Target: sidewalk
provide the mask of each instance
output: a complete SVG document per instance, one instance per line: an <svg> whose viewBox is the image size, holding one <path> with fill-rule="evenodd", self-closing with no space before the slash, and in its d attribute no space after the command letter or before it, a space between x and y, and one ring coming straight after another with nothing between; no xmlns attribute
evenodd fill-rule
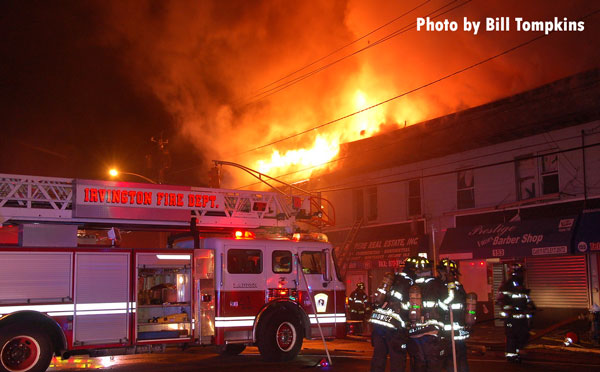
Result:
<svg viewBox="0 0 600 372"><path fill-rule="evenodd" d="M552 360L571 361L574 363L584 363L591 358L597 361L600 357L600 346L595 346L584 338L579 343L569 346L565 346L563 342L567 332L573 330L571 326L564 326L540 336L545 331L535 329L530 332L531 341L523 351L523 360ZM492 352L503 354L505 345L505 335L504 327L495 327L492 322L482 325L478 325L473 331L467 343L470 350L475 353L484 351L486 353ZM579 331L579 336L584 337L583 332Z"/></svg>
<svg viewBox="0 0 600 372"><path fill-rule="evenodd" d="M536 339L536 335L545 330L532 330L531 335L531 341L522 352L524 361L531 360L560 361L576 363L585 363L600 360L600 346L594 346L590 342L586 341L583 332L579 332L580 336L584 338L578 344L566 347L563 343L566 333L572 329L568 325L552 331ZM470 337L467 341L468 348L471 355L484 355L496 358L504 358L505 338L504 327L497 327L491 322L487 322L482 324L477 325L473 330ZM370 342L370 335L367 331L356 335L347 335L348 338L361 341Z"/></svg>

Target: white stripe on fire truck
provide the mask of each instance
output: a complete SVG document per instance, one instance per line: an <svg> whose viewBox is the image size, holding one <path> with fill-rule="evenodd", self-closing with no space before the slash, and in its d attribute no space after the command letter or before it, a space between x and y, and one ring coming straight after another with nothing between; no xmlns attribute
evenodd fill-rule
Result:
<svg viewBox="0 0 600 372"><path fill-rule="evenodd" d="M215 327L251 327L254 325L255 317L253 316L237 316L235 317L215 317Z"/></svg>
<svg viewBox="0 0 600 372"><path fill-rule="evenodd" d="M250 327L254 325L255 317L253 316L239 316L237 317L215 317L215 327L219 328L224 327ZM340 323L346 323L346 318L345 314L341 313L339 314L318 314L319 323L323 324ZM317 324L317 320L315 314L309 314L309 319L311 324Z"/></svg>
<svg viewBox="0 0 600 372"><path fill-rule="evenodd" d="M19 311L30 310L41 312L69 312L73 313L74 309L74 304L59 304L55 305L36 305L14 306L4 306L0 307L0 314L4 315Z"/></svg>
<svg viewBox="0 0 600 372"><path fill-rule="evenodd" d="M127 307L130 306L130 310L135 311L135 304L124 302L120 302L118 303L101 303L79 304L34 305L10 306L4 306L0 307L0 315L4 315L19 311L35 311L47 313L50 316L73 316L76 310L77 315L91 315L112 314L127 313Z"/></svg>
<svg viewBox="0 0 600 372"><path fill-rule="evenodd" d="M76 304L76 308L75 308L77 312L89 310L98 310L102 309L102 310L125 309L127 308L128 304L127 302L117 302L113 303L102 303Z"/></svg>
<svg viewBox="0 0 600 372"><path fill-rule="evenodd" d="M321 324L342 323L346 323L346 318L345 314L342 314L338 313L336 314L318 314L318 322ZM317 320L314 314L309 314L310 322L312 324L317 324Z"/></svg>

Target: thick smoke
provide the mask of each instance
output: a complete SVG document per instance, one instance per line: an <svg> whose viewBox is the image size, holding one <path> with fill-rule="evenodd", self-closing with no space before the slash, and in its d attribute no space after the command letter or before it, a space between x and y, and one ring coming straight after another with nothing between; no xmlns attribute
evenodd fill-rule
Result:
<svg viewBox="0 0 600 372"><path fill-rule="evenodd" d="M122 50L124 67L141 90L151 90L173 116L180 132L195 144L195 151L206 159L223 159L255 167L257 159L268 159L275 148L281 151L312 146L316 133L341 132L337 137L342 143L372 134L373 130L361 131L348 124L362 119L376 121L371 129L393 129L507 96L598 65L600 51L590 43L598 34L599 15L587 19L585 31L577 33L556 33L501 58L379 107L376 115L346 119L320 130L250 153L244 152L335 119L360 109L355 102L358 90L366 97L363 108L423 85L538 35L524 32L481 32L476 36L463 32L417 32L413 29L378 45L378 41L446 4L445 11L466 1L328 0L203 1L141 1L98 2L98 10L104 14L107 26L101 36L104 44ZM486 17L516 16L534 20L547 20L555 16L575 19L592 11L594 6L585 2L503 0L505 1L470 1L441 17L462 22L463 17L481 21ZM422 3L422 7L301 72L309 72L366 47L372 46L282 90L260 99L261 88L351 42ZM227 186L240 186L241 179Z"/></svg>

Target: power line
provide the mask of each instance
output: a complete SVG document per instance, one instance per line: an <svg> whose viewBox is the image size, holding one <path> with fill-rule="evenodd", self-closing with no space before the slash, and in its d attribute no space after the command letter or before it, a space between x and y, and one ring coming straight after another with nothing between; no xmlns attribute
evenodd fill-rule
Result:
<svg viewBox="0 0 600 372"><path fill-rule="evenodd" d="M469 171L491 167L514 163L517 159L506 160L482 165L441 172L425 175L418 177L411 177L380 182L363 184L359 187L369 187L395 183L404 182L418 178L420 179L443 176L456 173L459 171ZM600 146L600 142L596 143L587 145L568 148L563 150L559 150L551 152L523 157L519 157L518 161L534 159L546 156L585 149ZM334 192L338 191L351 190L357 187L344 187L332 189L324 189L326 188L312 190L314 191L325 192Z"/></svg>
<svg viewBox="0 0 600 372"><path fill-rule="evenodd" d="M463 68L430 82L370 106L346 115L309 129L297 133L281 139L253 148L237 154L240 155L255 151L285 141L330 125L351 117L402 97L443 81L457 75L505 55L532 43L554 33L551 32L550 33L541 35L528 40L515 46ZM600 8L579 19L582 20L600 12Z"/></svg>
<svg viewBox="0 0 600 372"><path fill-rule="evenodd" d="M359 154L349 155L329 161L323 164L313 166L281 175L276 176L280 178L322 167L324 165L335 163L340 161L358 157L363 157L365 153L369 153L373 151L380 151L385 148L392 146L394 146L403 141L403 139L399 139L382 146L377 145L364 150ZM491 153L462 159L420 169L422 171L442 167L449 166L453 164L481 159L486 157L500 155L521 149L535 147L547 144L547 143L536 143L525 147L521 146ZM558 146L557 142L561 142L581 138L578 134L577 136L562 138L554 141L557 146ZM404 174L409 172L394 173L396 174L374 177L370 178L372 179L387 178ZM260 184L261 183L254 183L239 187L236 189L244 189L248 187ZM545 99L545 97L541 97L532 102L540 101ZM337 185L339 186L352 183L343 183Z"/></svg>
<svg viewBox="0 0 600 372"><path fill-rule="evenodd" d="M257 98L251 101L246 103L246 105L259 101L303 80L320 72L344 60L391 39L392 38L409 31L412 30L414 25L416 25L416 20L407 25L370 44L369 45L329 63L307 73L265 91L256 95ZM435 14L459 0L454 0L449 3L425 15L425 17L431 17L434 19L466 4L473 0L468 0L454 7L436 15Z"/></svg>
<svg viewBox="0 0 600 372"><path fill-rule="evenodd" d="M257 90L261 91L302 71L308 68L346 48L354 44L378 31L384 28L400 19L426 4L432 0L425 0L424 2L411 9L389 21L347 44L340 47L334 50L328 54L315 60L307 65L297 69L278 79ZM258 93L251 98L255 96L263 93Z"/></svg>

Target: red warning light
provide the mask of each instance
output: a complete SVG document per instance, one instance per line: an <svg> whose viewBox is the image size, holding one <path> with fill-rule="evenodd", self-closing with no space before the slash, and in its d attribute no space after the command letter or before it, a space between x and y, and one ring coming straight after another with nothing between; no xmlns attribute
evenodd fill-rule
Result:
<svg viewBox="0 0 600 372"><path fill-rule="evenodd" d="M236 239L253 239L255 238L255 234L253 232L249 231L244 231L239 230L235 231L234 235Z"/></svg>

